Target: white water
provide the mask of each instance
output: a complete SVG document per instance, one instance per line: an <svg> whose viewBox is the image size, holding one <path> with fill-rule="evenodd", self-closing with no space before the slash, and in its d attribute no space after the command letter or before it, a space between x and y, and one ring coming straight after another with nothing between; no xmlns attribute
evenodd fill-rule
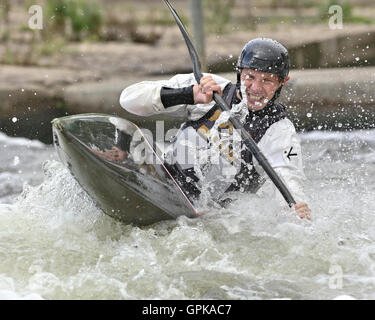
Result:
<svg viewBox="0 0 375 320"><path fill-rule="evenodd" d="M356 131L351 133L317 132L302 135L308 201L312 211L312 222L302 221L270 199L241 194L238 200L224 210L217 210L197 219L181 218L175 221L168 221L141 228L120 224L97 209L58 160L52 147L24 139L16 139L0 134L0 274L0 299L248 299L331 299L348 296L358 299L375 299L375 209L373 177L375 173L375 131Z"/></svg>

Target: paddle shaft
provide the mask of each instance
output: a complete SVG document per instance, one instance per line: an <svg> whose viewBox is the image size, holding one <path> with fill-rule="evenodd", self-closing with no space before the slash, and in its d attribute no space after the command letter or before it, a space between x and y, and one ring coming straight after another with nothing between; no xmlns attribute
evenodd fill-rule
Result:
<svg viewBox="0 0 375 320"><path fill-rule="evenodd" d="M263 169L278 189L290 207L291 207L296 203L293 197L287 187L274 170L255 142L249 134L243 127L238 119L230 115L229 119L235 129L240 130L241 137L245 145L250 151ZM186 42L193 64L193 69L196 81L200 83L202 76L200 59L194 46L182 22L174 8L171 5L168 0L164 0L173 15ZM222 97L216 92L214 92L213 98L216 103L222 110L230 113L230 108Z"/></svg>

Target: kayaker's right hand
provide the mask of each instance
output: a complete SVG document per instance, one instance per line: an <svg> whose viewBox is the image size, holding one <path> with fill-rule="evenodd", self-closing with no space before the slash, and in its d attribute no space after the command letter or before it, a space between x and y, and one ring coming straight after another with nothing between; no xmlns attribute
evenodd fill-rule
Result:
<svg viewBox="0 0 375 320"><path fill-rule="evenodd" d="M197 104L206 104L212 101L213 99L213 95L214 91L220 93L218 94L222 95L221 87L216 83L210 75L207 75L202 77L199 84L194 85L193 89L194 99L194 103Z"/></svg>
<svg viewBox="0 0 375 320"><path fill-rule="evenodd" d="M311 210L308 206L307 203L301 202L297 203L296 203L294 207L296 211L296 212L301 219L306 218L307 220L311 220Z"/></svg>

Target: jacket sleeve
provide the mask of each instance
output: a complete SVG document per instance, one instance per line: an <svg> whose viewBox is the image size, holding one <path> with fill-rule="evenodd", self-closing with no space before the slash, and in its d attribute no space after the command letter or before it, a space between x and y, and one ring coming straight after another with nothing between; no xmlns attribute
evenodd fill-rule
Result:
<svg viewBox="0 0 375 320"><path fill-rule="evenodd" d="M152 81L145 81L129 86L123 90L120 96L120 105L129 112L141 116L148 116L160 114L168 114L168 115L181 118L189 116L189 111L186 104L181 104L165 108L161 100L161 96L160 94L162 87L175 88L182 88L197 84L193 73L189 74L179 74L168 80ZM229 82L228 80L216 75L211 75L216 82L222 86L222 88ZM198 107L202 105L195 105Z"/></svg>
<svg viewBox="0 0 375 320"><path fill-rule="evenodd" d="M303 183L305 179L302 163L302 154L300 140L291 121L288 119L283 119L272 125L267 131L258 144L259 147L275 171L284 182L293 196L296 202L306 202L307 200L303 188ZM284 203L285 201L281 194L268 177L268 178L264 186L263 191L274 193L274 196ZM254 160L256 170L262 174L266 175L258 163Z"/></svg>

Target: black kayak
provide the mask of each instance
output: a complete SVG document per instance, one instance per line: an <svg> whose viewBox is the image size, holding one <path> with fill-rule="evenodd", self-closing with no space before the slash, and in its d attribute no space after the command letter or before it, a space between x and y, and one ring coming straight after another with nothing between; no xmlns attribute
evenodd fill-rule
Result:
<svg viewBox="0 0 375 320"><path fill-rule="evenodd" d="M136 225L147 225L163 220L176 218L182 215L193 218L200 215L189 196L184 192L180 183L163 162L162 157L156 151L156 145L148 135L133 123L123 118L102 114L83 114L58 118L52 121L54 145L61 160L81 186L104 213L123 222Z"/></svg>

